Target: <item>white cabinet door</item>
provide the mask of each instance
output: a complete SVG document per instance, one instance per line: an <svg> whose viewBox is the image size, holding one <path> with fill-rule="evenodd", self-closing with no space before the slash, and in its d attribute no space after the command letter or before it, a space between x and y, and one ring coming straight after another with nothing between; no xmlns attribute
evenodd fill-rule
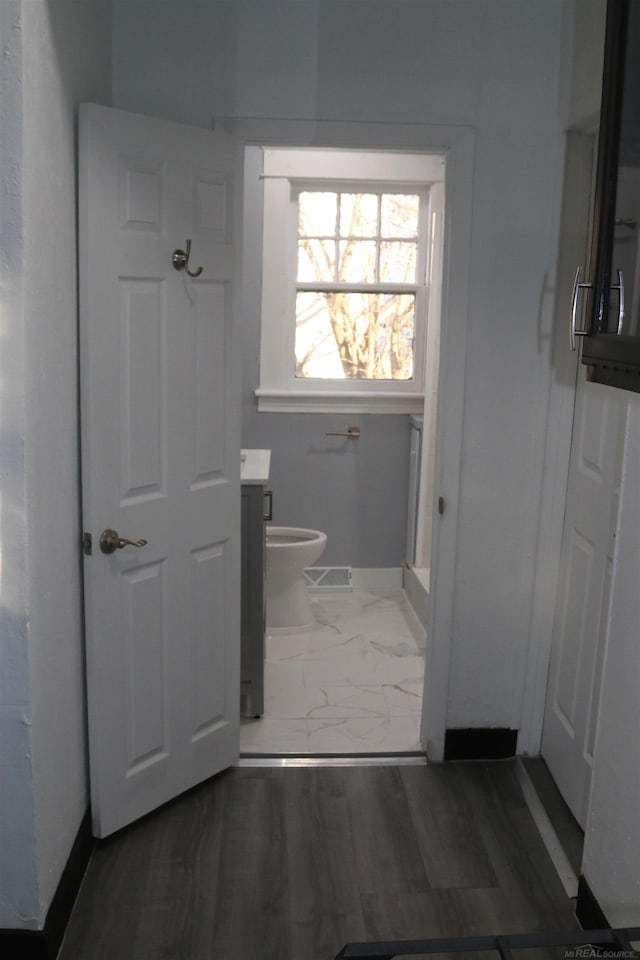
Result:
<svg viewBox="0 0 640 960"><path fill-rule="evenodd" d="M594 741L598 716L601 669L606 632L618 505L625 416L627 407L623 392L586 382L585 371L581 368L578 378L565 516L551 658L542 743L542 754L565 800L580 824L585 827L589 799Z"/></svg>
<svg viewBox="0 0 640 960"><path fill-rule="evenodd" d="M96 836L106 836L234 762L239 752L239 611L240 459L239 384L233 315L238 283L242 154L236 141L229 136L85 104L80 115L80 333L83 529L92 536L92 552L84 558L91 801ZM101 533L109 528L125 539L147 541L143 546L126 545L107 554L100 549ZM172 267L173 251L184 248L192 240L190 269L204 268L194 279Z"/></svg>

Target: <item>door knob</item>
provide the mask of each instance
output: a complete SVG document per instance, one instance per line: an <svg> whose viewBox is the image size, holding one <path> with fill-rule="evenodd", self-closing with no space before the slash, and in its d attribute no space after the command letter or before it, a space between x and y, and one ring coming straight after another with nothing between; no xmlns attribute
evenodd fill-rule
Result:
<svg viewBox="0 0 640 960"><path fill-rule="evenodd" d="M105 529L100 536L100 547L103 553L108 554L112 553L117 549L121 549L126 546L142 547L147 544L147 540L143 539L135 540L130 540L125 538L121 538L115 530L111 529Z"/></svg>

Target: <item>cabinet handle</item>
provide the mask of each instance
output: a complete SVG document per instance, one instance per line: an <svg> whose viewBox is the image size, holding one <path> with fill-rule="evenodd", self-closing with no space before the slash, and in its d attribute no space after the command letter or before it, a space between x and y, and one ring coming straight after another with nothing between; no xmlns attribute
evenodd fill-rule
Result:
<svg viewBox="0 0 640 960"><path fill-rule="evenodd" d="M623 332L623 328L625 316L625 288L623 271L619 269L617 270L618 278L618 284L610 286L612 291L617 290L619 293L619 307L617 331L617 335L621 335Z"/></svg>
<svg viewBox="0 0 640 960"><path fill-rule="evenodd" d="M264 513L264 520L268 522L272 521L273 517L273 492L270 490L265 490L264 493L265 508Z"/></svg>
<svg viewBox="0 0 640 960"><path fill-rule="evenodd" d="M580 282L581 266L578 266L576 272L574 280L571 301L570 336L570 346L572 351L576 351L576 337L581 336L588 336L588 330L577 331L576 327L577 317L577 302L580 289L589 289L593 286L591 282Z"/></svg>

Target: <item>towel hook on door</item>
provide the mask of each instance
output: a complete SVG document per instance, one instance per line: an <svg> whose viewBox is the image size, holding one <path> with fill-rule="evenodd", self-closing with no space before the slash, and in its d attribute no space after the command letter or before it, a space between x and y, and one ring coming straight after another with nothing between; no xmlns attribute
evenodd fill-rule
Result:
<svg viewBox="0 0 640 960"><path fill-rule="evenodd" d="M189 268L189 263L191 248L191 239L186 239L186 251L179 249L175 250L172 257L172 262L175 269L179 271L184 269L189 277L195 278L199 277L203 271L203 267L198 268L192 272Z"/></svg>

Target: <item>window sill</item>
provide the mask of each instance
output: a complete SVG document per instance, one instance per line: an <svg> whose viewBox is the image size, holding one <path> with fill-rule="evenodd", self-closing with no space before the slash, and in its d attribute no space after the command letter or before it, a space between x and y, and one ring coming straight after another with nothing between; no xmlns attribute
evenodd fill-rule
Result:
<svg viewBox="0 0 640 960"><path fill-rule="evenodd" d="M371 391L346 391L338 392L308 391L300 392L259 389L255 390L259 412L320 413L336 412L344 413L415 414L422 414L424 406L424 394L390 393L382 394Z"/></svg>

